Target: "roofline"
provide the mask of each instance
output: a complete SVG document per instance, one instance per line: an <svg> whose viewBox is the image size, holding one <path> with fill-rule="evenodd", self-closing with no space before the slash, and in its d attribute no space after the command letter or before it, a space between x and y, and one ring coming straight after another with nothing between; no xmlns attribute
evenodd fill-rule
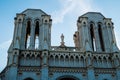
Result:
<svg viewBox="0 0 120 80"><path fill-rule="evenodd" d="M82 17L87 14L90 13L95 14L99 14L103 16L105 19L105 15L104 17L103 14L99 12L86 12L86 13L80 16L81 17Z"/></svg>
<svg viewBox="0 0 120 80"><path fill-rule="evenodd" d="M21 12L22 15L25 11L29 10L40 11L44 13L45 15L49 15L43 11L44 10L38 9L29 8Z"/></svg>

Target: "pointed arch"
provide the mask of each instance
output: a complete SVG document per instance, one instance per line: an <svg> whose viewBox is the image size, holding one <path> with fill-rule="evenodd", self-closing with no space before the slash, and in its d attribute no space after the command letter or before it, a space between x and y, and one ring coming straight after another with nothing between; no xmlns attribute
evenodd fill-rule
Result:
<svg viewBox="0 0 120 80"><path fill-rule="evenodd" d="M105 51L103 38L102 31L102 24L100 23L98 23L98 31L100 43L101 49L103 51Z"/></svg>
<svg viewBox="0 0 120 80"><path fill-rule="evenodd" d="M98 58L98 67L102 67L102 59L100 55Z"/></svg>
<svg viewBox="0 0 120 80"><path fill-rule="evenodd" d="M112 58L110 57L108 57L108 62L107 60L108 64L108 67L111 68L112 66Z"/></svg>
<svg viewBox="0 0 120 80"><path fill-rule="evenodd" d="M31 78L30 78L26 78L23 80L35 80Z"/></svg>
<svg viewBox="0 0 120 80"><path fill-rule="evenodd" d="M91 42L91 46L93 50L93 51L97 51L96 50L95 38L94 27L94 23L92 21L90 24L90 30Z"/></svg>
<svg viewBox="0 0 120 80"><path fill-rule="evenodd" d="M93 63L94 67L95 67L99 66L97 64L97 59L94 55L93 59Z"/></svg>
<svg viewBox="0 0 120 80"><path fill-rule="evenodd" d="M107 64L107 59L104 55L103 60L103 67L106 67L104 68L108 67Z"/></svg>
<svg viewBox="0 0 120 80"><path fill-rule="evenodd" d="M31 27L31 21L29 20L27 22L26 29L26 33L25 46L26 50L30 45L30 39Z"/></svg>
<svg viewBox="0 0 120 80"><path fill-rule="evenodd" d="M66 66L69 65L69 56L67 54L65 57L65 62L66 64L65 63Z"/></svg>
<svg viewBox="0 0 120 80"><path fill-rule="evenodd" d="M56 79L57 80L81 80L72 75L63 75L65 76L61 76Z"/></svg>
<svg viewBox="0 0 120 80"><path fill-rule="evenodd" d="M53 55L50 55L49 58L49 64L52 65L53 65L53 61L55 60Z"/></svg>
<svg viewBox="0 0 120 80"><path fill-rule="evenodd" d="M80 58L80 66L83 67L84 67L84 57L82 55Z"/></svg>
<svg viewBox="0 0 120 80"><path fill-rule="evenodd" d="M35 23L35 48L36 50L39 46L39 23L38 19Z"/></svg>

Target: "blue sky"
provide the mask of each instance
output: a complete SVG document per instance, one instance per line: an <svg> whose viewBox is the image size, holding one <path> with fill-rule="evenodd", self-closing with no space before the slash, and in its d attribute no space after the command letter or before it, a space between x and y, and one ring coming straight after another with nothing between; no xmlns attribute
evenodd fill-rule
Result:
<svg viewBox="0 0 120 80"><path fill-rule="evenodd" d="M66 46L74 46L73 41L73 35L77 28L76 23L78 16L79 16L87 12L100 12L107 18L112 18L113 24L114 22L114 27L117 43L120 49L120 29L120 9L119 4L120 6L120 2L119 0L113 1L115 0L1 0L0 3L0 29L0 51L0 72L6 66L7 62L7 51L10 44L12 40L14 28L14 18L16 15L16 13L19 13L23 11L28 8L39 9L40 9L47 13L48 14L50 14L53 20L52 29L52 45L60 46L60 35L63 33L65 37L65 42Z"/></svg>

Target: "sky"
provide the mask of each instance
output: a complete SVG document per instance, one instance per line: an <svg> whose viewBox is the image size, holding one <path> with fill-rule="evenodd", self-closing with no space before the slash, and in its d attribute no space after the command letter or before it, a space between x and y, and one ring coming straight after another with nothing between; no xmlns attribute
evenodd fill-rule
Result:
<svg viewBox="0 0 120 80"><path fill-rule="evenodd" d="M14 18L16 15L16 13L20 13L25 10L29 8L36 9L40 9L44 11L46 13L50 15L53 21L52 24L52 31L51 38L53 47L54 46L59 46L60 44L61 39L60 38L61 34L63 33L65 37L65 45L68 46L74 46L73 37L74 32L77 30L76 22L77 22L78 17L87 12L100 12L107 18L112 18L112 20L114 24L114 28L117 44L120 49L120 29L120 11L119 3L120 5L120 0L115 0L117 1L111 0L0 0L0 38L0 71L2 71L6 65L7 63L7 51L11 43L13 37L14 25Z"/></svg>

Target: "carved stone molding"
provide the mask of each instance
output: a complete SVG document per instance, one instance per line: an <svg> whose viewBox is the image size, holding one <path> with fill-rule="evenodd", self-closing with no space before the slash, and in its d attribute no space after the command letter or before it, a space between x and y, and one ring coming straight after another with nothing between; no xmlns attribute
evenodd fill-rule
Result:
<svg viewBox="0 0 120 80"><path fill-rule="evenodd" d="M49 72L56 72L69 73L87 73L87 72L86 68L72 68L68 67L64 68L58 67L51 67L50 69L49 67Z"/></svg>
<svg viewBox="0 0 120 80"><path fill-rule="evenodd" d="M19 67L18 72L25 72L23 71L32 72L41 72L41 68L39 67L31 67L27 66L29 67Z"/></svg>
<svg viewBox="0 0 120 80"><path fill-rule="evenodd" d="M105 68L107 69L103 68L95 68L94 71L95 69L95 74L116 74L116 70L112 68Z"/></svg>

